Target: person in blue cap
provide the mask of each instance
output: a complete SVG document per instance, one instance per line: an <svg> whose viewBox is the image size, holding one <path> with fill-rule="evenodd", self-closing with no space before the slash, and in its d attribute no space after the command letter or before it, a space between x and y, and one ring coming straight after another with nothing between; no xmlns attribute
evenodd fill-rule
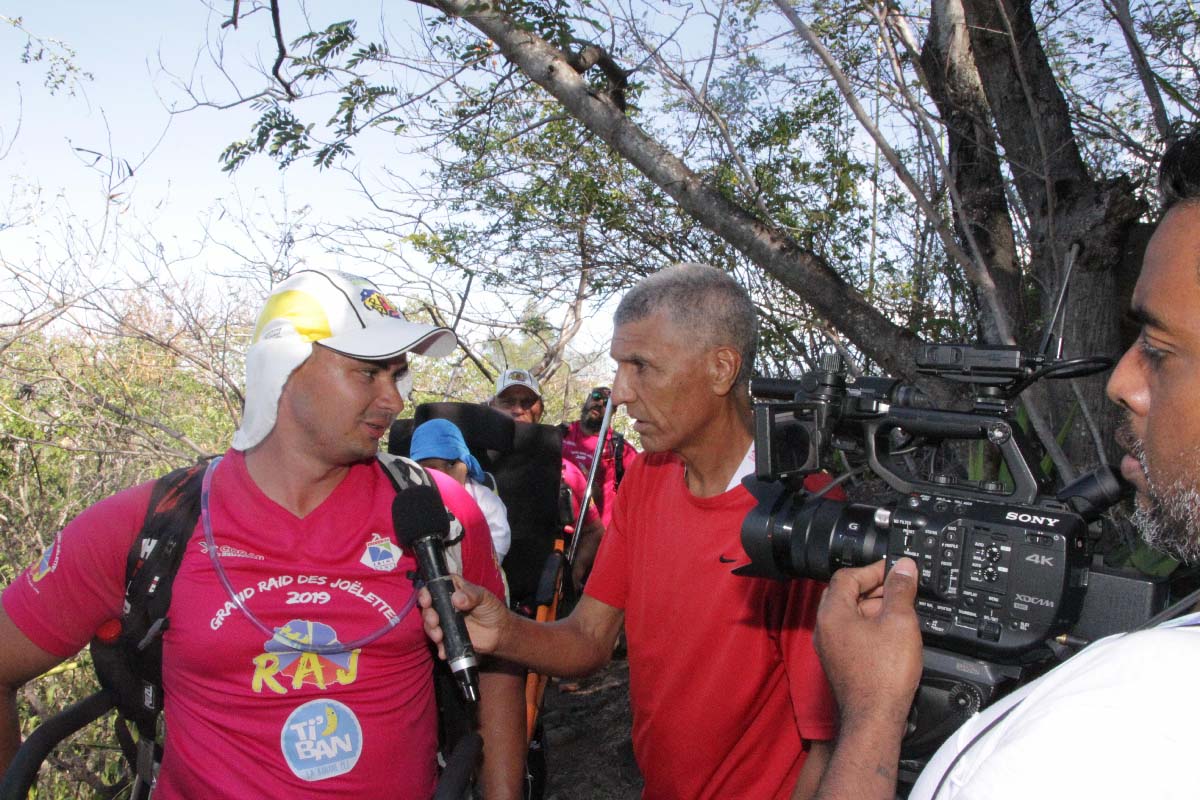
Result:
<svg viewBox="0 0 1200 800"><path fill-rule="evenodd" d="M476 458L470 452L458 427L446 419L432 419L423 423L415 429L410 447L410 457L427 468L437 470L455 478L478 503L490 528L493 545L498 562L507 554L511 543L511 534L506 507L501 499L487 484L487 476Z"/></svg>

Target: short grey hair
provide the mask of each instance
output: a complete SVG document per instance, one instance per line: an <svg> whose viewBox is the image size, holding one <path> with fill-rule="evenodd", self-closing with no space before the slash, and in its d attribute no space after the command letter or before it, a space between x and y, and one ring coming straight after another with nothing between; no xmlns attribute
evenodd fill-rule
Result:
<svg viewBox="0 0 1200 800"><path fill-rule="evenodd" d="M638 321L657 313L662 313L705 347L732 346L741 354L742 364L734 384L748 384L758 343L758 315L748 292L729 274L709 265L694 263L679 263L649 275L626 293L620 302L613 318L615 327Z"/></svg>

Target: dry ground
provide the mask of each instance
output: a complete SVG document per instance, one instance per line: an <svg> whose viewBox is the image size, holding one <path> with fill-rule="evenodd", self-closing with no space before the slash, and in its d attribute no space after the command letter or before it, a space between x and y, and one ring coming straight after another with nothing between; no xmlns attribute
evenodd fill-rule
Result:
<svg viewBox="0 0 1200 800"><path fill-rule="evenodd" d="M547 800L639 800L642 780L633 757L630 736L631 717L628 694L628 667L625 659L616 659L594 676L575 682L579 688L569 692L562 691L570 681L552 682L547 689L543 721L546 733L548 770Z"/></svg>

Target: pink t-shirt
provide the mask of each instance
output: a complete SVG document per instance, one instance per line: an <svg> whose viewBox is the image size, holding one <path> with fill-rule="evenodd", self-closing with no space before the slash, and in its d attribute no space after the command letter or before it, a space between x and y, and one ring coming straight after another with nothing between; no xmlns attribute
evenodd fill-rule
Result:
<svg viewBox="0 0 1200 800"><path fill-rule="evenodd" d="M625 612L635 755L645 779L644 797L671 800L742 798L765 800L789 798L805 757L801 740L829 740L835 733L836 706L811 641L816 611L824 585L805 580L785 582L735 576L731 570L749 562L740 542L741 523L756 502L742 485L714 497L696 498L686 487L682 463L673 454L643 454L627 473L585 593Z"/></svg>
<svg viewBox="0 0 1200 800"><path fill-rule="evenodd" d="M164 800L182 797L281 797L319 794L322 798L430 797L435 783L436 712L431 679L431 657L418 612L404 613L414 592L408 575L417 563L395 544L390 515L394 489L376 463L359 463L320 506L301 520L266 497L249 476L242 453L230 450L214 472L209 512L220 562L232 586L253 614L278 635L314 644L352 643L400 616L400 624L373 642L348 652L323 655L293 651L252 625L217 579L199 523L175 579L163 664L167 740L156 796ZM89 507L60 533L39 563L22 574L3 594L3 607L21 631L43 650L67 658L87 643L100 624L121 614L126 555L146 515L152 484L142 484ZM497 593L503 591L485 523L475 503L455 480L432 472L445 503L464 528L463 574Z"/></svg>
<svg viewBox="0 0 1200 800"><path fill-rule="evenodd" d="M600 510L602 521L606 528L611 524L613 504L616 493L615 444L610 431L606 436L606 442L597 473L597 489L594 493L597 506ZM584 483L590 471L598 441L598 435L586 433L577 420L571 424L564 435L562 451L564 458L574 463L584 476ZM638 451L626 441L622 440L622 466L627 471L638 456Z"/></svg>
<svg viewBox="0 0 1200 800"><path fill-rule="evenodd" d="M578 520L579 508L586 489L586 476L569 461L564 458L562 464L562 479L570 491L572 507L572 518ZM584 515L584 523L588 524L597 521L600 517L595 503L590 503Z"/></svg>

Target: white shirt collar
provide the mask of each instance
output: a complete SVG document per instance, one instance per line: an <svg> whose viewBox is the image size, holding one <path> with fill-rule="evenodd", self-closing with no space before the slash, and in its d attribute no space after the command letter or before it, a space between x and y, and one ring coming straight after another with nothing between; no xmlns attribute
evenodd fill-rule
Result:
<svg viewBox="0 0 1200 800"><path fill-rule="evenodd" d="M747 476L755 474L755 445L753 439L745 456L735 471L725 491L730 491L740 485L743 478Z"/></svg>

